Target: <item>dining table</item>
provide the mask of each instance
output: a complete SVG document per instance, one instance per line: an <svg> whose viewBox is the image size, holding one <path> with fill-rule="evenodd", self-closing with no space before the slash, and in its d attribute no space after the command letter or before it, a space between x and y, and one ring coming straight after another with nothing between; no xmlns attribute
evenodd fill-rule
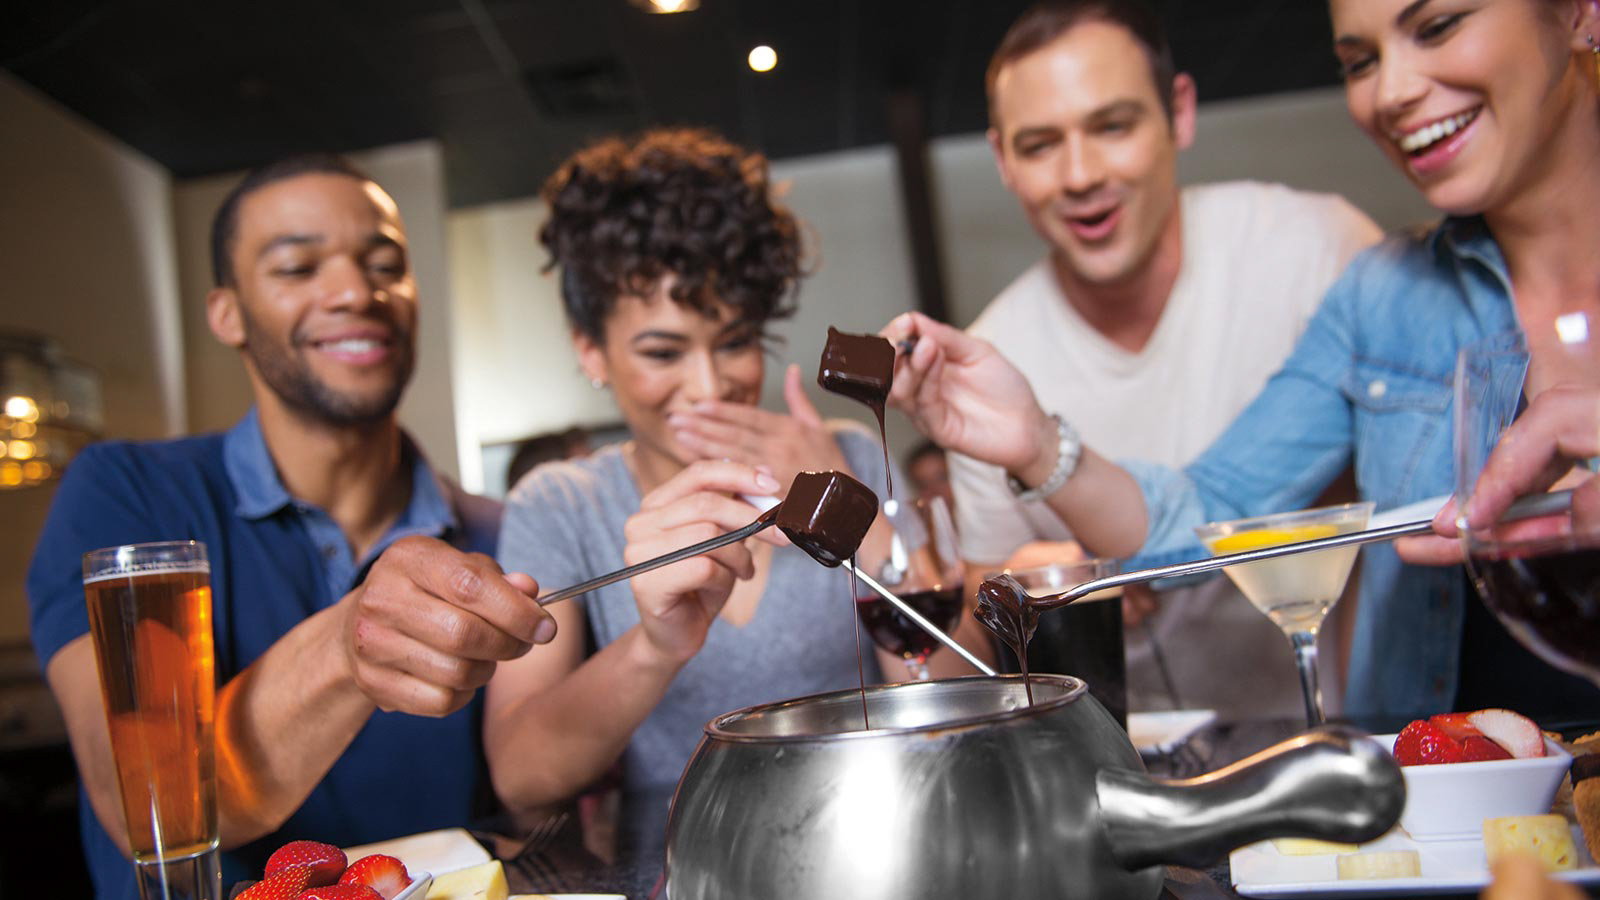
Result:
<svg viewBox="0 0 1600 900"><path fill-rule="evenodd" d="M621 895L629 900L652 900L663 897L663 858L658 847L635 853L623 848L608 862L586 850L578 816L567 816L558 832L528 847L519 836L502 834L491 828L472 829L473 834L491 854L502 857L512 893ZM1195 777L1223 767L1305 731L1304 719L1223 717L1211 721L1177 745L1142 754L1147 770L1153 775L1177 779ZM1161 900L1214 900L1241 897L1234 889L1227 858L1204 870L1168 866ZM1372 733L1394 732L1404 722L1366 720L1350 722ZM668 797L656 797L633 806L665 810ZM1476 894L1453 895L1468 898Z"/></svg>

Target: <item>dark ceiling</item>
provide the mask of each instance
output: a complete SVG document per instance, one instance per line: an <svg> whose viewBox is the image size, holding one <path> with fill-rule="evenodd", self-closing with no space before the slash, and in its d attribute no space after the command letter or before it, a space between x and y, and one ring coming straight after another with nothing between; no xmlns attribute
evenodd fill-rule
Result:
<svg viewBox="0 0 1600 900"><path fill-rule="evenodd" d="M658 123L710 125L779 159L887 142L889 97L916 97L929 136L979 131L985 124L982 75L990 51L1028 0L702 0L698 11L651 16L623 0L277 0L266 3L189 0L53 0L12 4L0 17L0 66L183 177L242 169L288 153L313 149L352 150L433 136L443 142L450 205L464 206L528 195L567 153L596 135ZM1323 86L1336 81L1323 0L1168 0L1155 4L1170 27L1179 64L1196 75L1202 102ZM756 75L744 63L750 46L772 45L780 56L776 70Z"/></svg>

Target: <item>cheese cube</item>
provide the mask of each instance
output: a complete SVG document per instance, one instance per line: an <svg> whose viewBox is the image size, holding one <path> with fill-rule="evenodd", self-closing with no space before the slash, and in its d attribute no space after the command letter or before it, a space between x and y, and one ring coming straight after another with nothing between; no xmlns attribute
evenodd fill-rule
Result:
<svg viewBox="0 0 1600 900"><path fill-rule="evenodd" d="M1339 880L1400 878L1420 876L1420 858L1416 850L1372 851L1337 856L1337 872Z"/></svg>
<svg viewBox="0 0 1600 900"><path fill-rule="evenodd" d="M1502 853L1520 851L1538 857L1547 872L1575 869L1577 855L1566 817L1556 814L1539 815L1498 817L1483 820L1482 828L1487 861L1491 867Z"/></svg>
<svg viewBox="0 0 1600 900"><path fill-rule="evenodd" d="M1352 853L1358 851L1358 845L1305 838L1275 838L1270 841L1280 854L1288 856L1303 856L1326 855L1338 853Z"/></svg>
<svg viewBox="0 0 1600 900"><path fill-rule="evenodd" d="M464 869L435 876L426 896L426 900L508 900L509 891L502 864L498 859Z"/></svg>

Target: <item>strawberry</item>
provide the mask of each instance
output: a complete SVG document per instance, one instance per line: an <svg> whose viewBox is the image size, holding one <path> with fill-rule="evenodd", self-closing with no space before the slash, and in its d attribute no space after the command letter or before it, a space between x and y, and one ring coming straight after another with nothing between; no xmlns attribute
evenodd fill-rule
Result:
<svg viewBox="0 0 1600 900"><path fill-rule="evenodd" d="M1487 737L1505 749L1514 758L1532 758L1545 756L1545 745L1543 736L1537 725L1520 714L1505 709L1485 709L1470 714L1469 721Z"/></svg>
<svg viewBox="0 0 1600 900"><path fill-rule="evenodd" d="M297 900L380 900L381 896L377 891L367 885L357 884L342 884L322 886L311 888L299 894Z"/></svg>
<svg viewBox="0 0 1600 900"><path fill-rule="evenodd" d="M375 853L356 860L347 868L339 883L343 885L354 884L367 886L375 890L385 900L391 900L411 883L411 879L402 862L394 857Z"/></svg>
<svg viewBox="0 0 1600 900"><path fill-rule="evenodd" d="M1481 732L1469 722L1470 713L1462 712L1455 712L1431 716L1428 721L1454 740L1464 742L1469 736L1481 736Z"/></svg>
<svg viewBox="0 0 1600 900"><path fill-rule="evenodd" d="M1463 761L1486 761L1512 759L1512 755L1495 742L1480 734L1475 734L1467 737L1462 741L1463 751Z"/></svg>
<svg viewBox="0 0 1600 900"><path fill-rule="evenodd" d="M264 874L269 877L281 871L292 868L305 868L311 873L307 886L318 886L336 883L345 870L347 859L342 850L329 844L307 840L296 840L283 845L270 856L265 867Z"/></svg>
<svg viewBox="0 0 1600 900"><path fill-rule="evenodd" d="M252 885L237 896L234 900L295 900L306 887L311 876L311 870L306 867L296 867L277 872Z"/></svg>
<svg viewBox="0 0 1600 900"><path fill-rule="evenodd" d="M1460 743L1451 738L1439 727L1426 720L1415 720L1406 726L1396 737L1393 753L1396 760L1401 766L1443 764L1463 761L1463 749Z"/></svg>

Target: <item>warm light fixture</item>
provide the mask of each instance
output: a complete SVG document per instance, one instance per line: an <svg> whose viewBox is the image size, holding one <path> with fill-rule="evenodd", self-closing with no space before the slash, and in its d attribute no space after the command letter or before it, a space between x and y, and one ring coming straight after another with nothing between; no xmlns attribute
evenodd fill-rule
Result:
<svg viewBox="0 0 1600 900"><path fill-rule="evenodd" d="M91 369L64 357L54 341L35 335L0 331L0 489L22 488L58 478L71 458L88 443L99 436L103 423L99 378Z"/></svg>
<svg viewBox="0 0 1600 900"><path fill-rule="evenodd" d="M656 14L668 14L692 11L698 8L700 0L630 0L634 5L648 12Z"/></svg>
<svg viewBox="0 0 1600 900"><path fill-rule="evenodd" d="M750 50L747 60L750 68L755 71L763 73L771 70L777 65L777 54L772 47L765 45L758 45Z"/></svg>

